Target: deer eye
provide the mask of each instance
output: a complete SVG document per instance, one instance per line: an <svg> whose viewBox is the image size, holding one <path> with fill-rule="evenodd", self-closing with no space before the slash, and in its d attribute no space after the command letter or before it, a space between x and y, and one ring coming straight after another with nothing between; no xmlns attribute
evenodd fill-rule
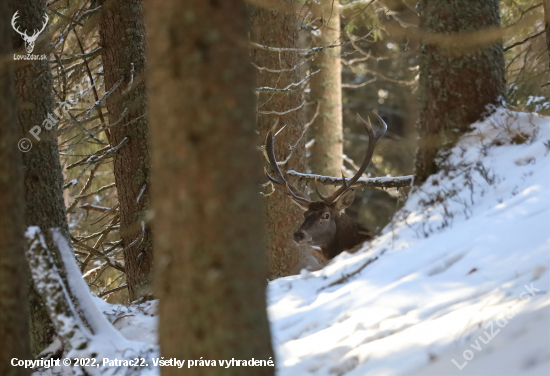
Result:
<svg viewBox="0 0 550 376"><path fill-rule="evenodd" d="M329 215L330 217L329 213L327 213L323 215L322 219L329 219Z"/></svg>

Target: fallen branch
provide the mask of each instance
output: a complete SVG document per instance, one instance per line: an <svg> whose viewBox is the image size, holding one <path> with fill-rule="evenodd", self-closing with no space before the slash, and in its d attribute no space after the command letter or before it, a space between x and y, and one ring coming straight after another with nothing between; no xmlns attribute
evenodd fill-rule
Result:
<svg viewBox="0 0 550 376"><path fill-rule="evenodd" d="M356 183L352 186L363 188L393 188L412 187L414 183L414 175L406 175L408 176L394 177L387 177L367 178L369 179L362 178L358 179ZM286 173L292 176L298 177L309 182L314 182L316 179L318 183L325 185L340 186L342 185L342 177L333 177L310 174L300 173L293 170L287 170Z"/></svg>
<svg viewBox="0 0 550 376"><path fill-rule="evenodd" d="M87 348L92 335L78 316L56 266L46 245L45 239L38 227L29 227L26 233L28 244L26 252L26 257L28 261L34 284L45 305L46 309L66 352L69 352L74 349L83 349Z"/></svg>
<svg viewBox="0 0 550 376"><path fill-rule="evenodd" d="M81 274L72 254L69 244L58 229L51 229L54 243L57 247L67 273L67 279L69 284L69 288L78 304L83 316L93 332L95 334L107 335L113 339L123 340L122 335L112 326L106 318L97 308L95 304L92 300L92 295Z"/></svg>
<svg viewBox="0 0 550 376"><path fill-rule="evenodd" d="M367 266L378 259L378 256L375 257L370 259L364 264L356 270L353 272L349 274L343 274L342 277L331 283L330 284L319 289L317 292L318 293L323 290L331 287L345 282L351 277L359 273L360 272Z"/></svg>
<svg viewBox="0 0 550 376"><path fill-rule="evenodd" d="M101 298L105 296L109 295L112 293L122 290L127 289L127 284L123 284L123 285L117 287L110 290L105 291L99 294L98 297Z"/></svg>
<svg viewBox="0 0 550 376"><path fill-rule="evenodd" d="M117 372L108 372L110 366L101 364L101 359L116 354L118 359L146 358L147 368L151 369L152 364L151 357L155 350L153 346L144 343L127 340L112 325L98 308L93 300L93 296L85 282L76 264L70 247L67 241L58 229L51 230L54 247L58 249L67 278L66 285L62 280L58 270L51 256L52 251L47 248L43 235L38 227L30 227L26 234L29 244L26 253L35 285L45 305L56 331L64 346L63 356L67 358L80 358L95 359L94 363L73 364L71 374L82 375L111 375ZM137 374L144 369L135 366L128 368L128 374Z"/></svg>

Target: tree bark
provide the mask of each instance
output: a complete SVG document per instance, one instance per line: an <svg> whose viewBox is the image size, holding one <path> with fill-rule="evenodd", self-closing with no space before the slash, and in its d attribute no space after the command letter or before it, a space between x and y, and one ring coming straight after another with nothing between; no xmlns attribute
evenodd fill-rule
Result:
<svg viewBox="0 0 550 376"><path fill-rule="evenodd" d="M24 169L25 217L26 226L37 226L45 232L52 228L59 228L67 238L69 233L62 190L63 180L57 141L57 129L54 125L49 131L42 123L54 111L53 82L48 60L26 61L18 60L16 64L15 83L19 106L20 137L28 139L32 146L30 150L22 154ZM52 342L55 332L39 296L31 283L29 294L29 305L31 320L31 349L34 357ZM46 0L21 0L12 2L12 14L19 10L18 26L22 30L31 30L39 28L43 24L46 11ZM37 40L33 54L37 55L48 54L48 42L45 31ZM13 41L16 53L25 54L23 38L14 33ZM28 132L36 125L42 127L37 140ZM49 244L51 238L45 237Z"/></svg>
<svg viewBox="0 0 550 376"><path fill-rule="evenodd" d="M469 131L470 124L479 120L489 113L487 105L498 105L504 95L505 83L505 71L502 42L492 44L483 46L474 51L468 51L452 45L445 46L423 43L420 55L420 93L421 110L418 124L419 142L416 159L416 184L421 184L432 174L438 172L437 153L442 146L450 147L459 136ZM420 4L420 25L423 32L446 34L458 34L491 28L500 26L498 0L469 1L459 2L452 0L431 1L423 0Z"/></svg>
<svg viewBox="0 0 550 376"><path fill-rule="evenodd" d="M550 58L550 0L543 0L544 13L545 17L545 31L547 47L547 50ZM549 60L549 68L550 66L550 59Z"/></svg>
<svg viewBox="0 0 550 376"><path fill-rule="evenodd" d="M257 188L261 180L254 119L253 72L248 57L246 4L241 0L227 0L222 2L197 0L187 1L168 0L161 2L149 0L147 6L148 45L152 155L154 223L156 263L155 291L159 299L159 342L164 358L220 360L225 359L256 359L267 360L272 356L265 302L265 253L261 204ZM270 367L193 367L196 375L273 375L274 369ZM162 375L181 375L180 371L173 367L162 367Z"/></svg>
<svg viewBox="0 0 550 376"><path fill-rule="evenodd" d="M0 56L4 57L4 61L0 64L0 123L0 283L0 343L3 344L0 349L0 376L30 375L30 370L11 366L11 358L31 359L29 340L27 287L28 279L26 273L24 227L25 229L22 158L17 146L20 137L17 116L17 103L14 84L14 66L12 44L12 29L10 25L11 10L8 2L0 2Z"/></svg>
<svg viewBox="0 0 550 376"><path fill-rule="evenodd" d="M274 193L264 199L266 210L266 229L267 251L270 278L288 275L293 266L305 256L305 251L294 242L292 234L298 229L303 218L302 210L295 205L279 188ZM301 91L297 90L286 94L260 93L257 98L258 113L257 124L261 142L265 143L266 135L278 119L279 126L286 125L286 129L277 136L275 155L279 162L287 158L290 145L294 145L302 135L304 126L303 111L300 106L303 102ZM297 48L298 40L297 17L290 13L281 13L264 8L254 8L252 17L251 41L265 46L281 48ZM253 52L253 61L257 66L274 70L294 68L299 62L299 57L296 51L278 52L255 48ZM256 87L285 88L288 84L299 82L298 69L287 72L271 72L257 69L256 80ZM283 168L305 172L305 141L303 137L294 150L291 158ZM306 186L290 177L290 182L301 190ZM270 111L285 112L293 109L298 109L282 115L264 113ZM268 163L264 158L264 166L269 167Z"/></svg>
<svg viewBox="0 0 550 376"><path fill-rule="evenodd" d="M100 31L106 91L114 90L107 100L110 123L120 124L110 129L109 141L113 147L119 144L128 136L129 140L114 156L114 173L120 207L121 235L125 249L124 255L127 281L130 299L134 300L152 294L152 268L153 264L152 235L148 224L142 234L142 222L146 222L146 216L149 205L150 172L148 142L147 95L144 74L146 64L145 47L145 28L143 20L143 5L141 0L101 0L102 8L100 19ZM133 242L142 238L131 246Z"/></svg>
<svg viewBox="0 0 550 376"><path fill-rule="evenodd" d="M321 71L312 76L310 81L311 99L319 104L319 113L315 120L308 130L309 137L315 139L308 162L312 172L316 174L328 176L340 176L343 165L342 155L343 151L342 108L341 74L340 47L322 51L315 56L311 66L311 72ZM322 27L318 30L312 32L313 47L322 47L340 44L340 25L339 4L338 0L321 0Z"/></svg>

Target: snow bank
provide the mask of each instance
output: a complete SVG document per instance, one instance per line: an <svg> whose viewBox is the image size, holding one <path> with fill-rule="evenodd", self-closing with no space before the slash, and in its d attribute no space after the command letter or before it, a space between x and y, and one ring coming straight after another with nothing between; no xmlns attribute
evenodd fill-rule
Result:
<svg viewBox="0 0 550 376"><path fill-rule="evenodd" d="M372 375L550 375L550 298L548 293L550 258L550 119L531 114L499 110L490 119L473 125L474 130L463 138L450 154L440 174L432 177L419 189L411 193L407 203L381 235L356 254L341 254L321 271L280 279L270 283L268 289L268 306L278 376L333 375L359 376ZM94 304L123 336L99 335L92 343L92 350L97 354L120 358L145 353L148 358L158 356L156 301L126 306L112 305L93 297ZM94 374L135 374L153 376L159 374L159 368L131 369L124 367L101 367ZM60 366L34 375L71 375L75 369ZM108 332L102 319L97 326L101 335Z"/></svg>
<svg viewBox="0 0 550 376"><path fill-rule="evenodd" d="M269 284L268 308L277 360L278 375L344 375L348 376L412 374L419 375L550 375L550 312L549 308L550 192L550 120L537 115L499 110L487 120L473 125L473 130L452 149L441 173L432 177L419 189L411 193L407 203L381 235L354 255L343 253L321 271L277 280Z"/></svg>

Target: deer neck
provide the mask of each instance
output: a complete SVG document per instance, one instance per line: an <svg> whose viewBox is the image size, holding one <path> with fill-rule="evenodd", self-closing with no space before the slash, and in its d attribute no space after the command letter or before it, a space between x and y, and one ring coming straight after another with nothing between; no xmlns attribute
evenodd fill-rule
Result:
<svg viewBox="0 0 550 376"><path fill-rule="evenodd" d="M349 250L361 243L372 238L372 233L365 227L351 218L351 217L344 213L343 213L335 220L336 226L336 235L331 243L330 243L325 247L321 247L323 254L327 259L331 259L345 250Z"/></svg>

